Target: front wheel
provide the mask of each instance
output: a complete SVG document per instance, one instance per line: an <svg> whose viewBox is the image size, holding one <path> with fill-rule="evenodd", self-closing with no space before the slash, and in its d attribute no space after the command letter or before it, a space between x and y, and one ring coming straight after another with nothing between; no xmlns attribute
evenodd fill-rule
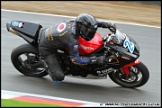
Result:
<svg viewBox="0 0 162 108"><path fill-rule="evenodd" d="M44 66L40 60L39 62L39 58L38 56L39 54L37 49L31 45L29 44L23 44L25 45L21 45L14 49L11 54L11 60L15 68L21 73L27 76L40 77L46 76L48 74L45 69Z"/></svg>
<svg viewBox="0 0 162 108"><path fill-rule="evenodd" d="M123 74L121 70L119 70L115 72L110 73L109 76L114 83L115 81L115 83L124 87L131 88L143 86L148 81L149 77L149 72L146 66L141 62L139 64L132 66L129 67L129 72L131 73L127 76L124 75L126 74Z"/></svg>

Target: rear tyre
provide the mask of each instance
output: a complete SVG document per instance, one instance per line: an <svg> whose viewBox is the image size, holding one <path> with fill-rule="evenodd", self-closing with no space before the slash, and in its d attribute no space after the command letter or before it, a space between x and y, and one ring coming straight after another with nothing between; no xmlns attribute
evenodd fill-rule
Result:
<svg viewBox="0 0 162 108"><path fill-rule="evenodd" d="M14 49L11 54L11 59L12 63L17 70L21 73L27 76L38 77L42 77L48 75L48 74L45 69L43 64L39 59L39 54L38 49L37 49L31 45L29 44L24 44L22 45L21 45Z"/></svg>

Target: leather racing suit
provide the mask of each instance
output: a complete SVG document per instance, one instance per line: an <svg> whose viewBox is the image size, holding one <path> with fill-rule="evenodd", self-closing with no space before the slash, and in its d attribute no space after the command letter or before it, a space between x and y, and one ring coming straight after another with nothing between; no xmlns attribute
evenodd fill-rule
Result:
<svg viewBox="0 0 162 108"><path fill-rule="evenodd" d="M84 64L84 65L93 63L91 62L93 61L89 58L91 57L85 57L79 56L79 50L78 52L79 46L78 39L80 35L77 29L75 19L71 19L73 20L67 20L63 22L50 26L52 27L46 28L41 30L38 41L39 45L39 49L40 59L43 61L48 73L49 73L50 77L55 81L63 81L65 76L61 67L57 60L55 53L56 52L58 48L68 48L69 50L70 58L74 64ZM115 25L112 23L100 21L98 19L98 27L107 28L111 29L109 28Z"/></svg>

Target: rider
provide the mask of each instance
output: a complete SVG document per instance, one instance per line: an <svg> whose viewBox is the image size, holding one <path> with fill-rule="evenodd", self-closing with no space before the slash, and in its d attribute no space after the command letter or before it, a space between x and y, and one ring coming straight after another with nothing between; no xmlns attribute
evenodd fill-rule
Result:
<svg viewBox="0 0 162 108"><path fill-rule="evenodd" d="M58 61L57 60L55 53L56 52L58 48L66 48L66 46L69 50L70 58L73 63L79 65L97 64L101 64L104 63L105 57L103 56L96 57L96 56L91 57L79 56L78 45L79 47L78 38L80 36L86 40L86 41L90 41L94 36L95 32L96 32L98 27L107 28L112 32L114 32L116 31L116 27L114 23L109 22L105 22L97 20L91 15L90 14L82 13L84 14L80 14L77 18L71 20L67 20L63 22L50 26L52 27L46 28L41 30L38 41L39 45L39 50L40 60L42 60L45 66L48 73L53 80L54 81L63 81L65 76L62 69Z"/></svg>

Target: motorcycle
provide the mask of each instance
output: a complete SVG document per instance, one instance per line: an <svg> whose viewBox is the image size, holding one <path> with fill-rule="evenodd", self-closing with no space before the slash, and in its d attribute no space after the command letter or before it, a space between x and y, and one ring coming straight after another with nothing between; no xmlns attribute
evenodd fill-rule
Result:
<svg viewBox="0 0 162 108"><path fill-rule="evenodd" d="M58 49L57 52L57 59L58 59L61 66L64 71L65 75L78 76L85 78L89 75L96 76L94 77L100 78L109 76L112 81L117 84L123 87L132 88L134 88L142 86L147 83L147 82L149 78L149 71L147 67L139 60L140 53L140 49L139 46L134 39L129 36L128 34L120 32L117 28L115 33L108 33L107 35L103 36L98 32L97 32L92 40L88 41L84 40L81 36L78 40L80 44L79 49L79 54L82 56L96 56L105 55L107 60L104 64L78 65L72 63L69 57L68 48L62 49ZM38 44L38 38L40 30L44 28L41 24L25 21L14 20L9 23L6 24L7 31L10 32L21 37L22 38L28 42L17 47L12 51L11 56L11 60L14 67L21 73L27 76L38 77L43 77L47 75L49 75L48 74L43 64L39 59Z"/></svg>

